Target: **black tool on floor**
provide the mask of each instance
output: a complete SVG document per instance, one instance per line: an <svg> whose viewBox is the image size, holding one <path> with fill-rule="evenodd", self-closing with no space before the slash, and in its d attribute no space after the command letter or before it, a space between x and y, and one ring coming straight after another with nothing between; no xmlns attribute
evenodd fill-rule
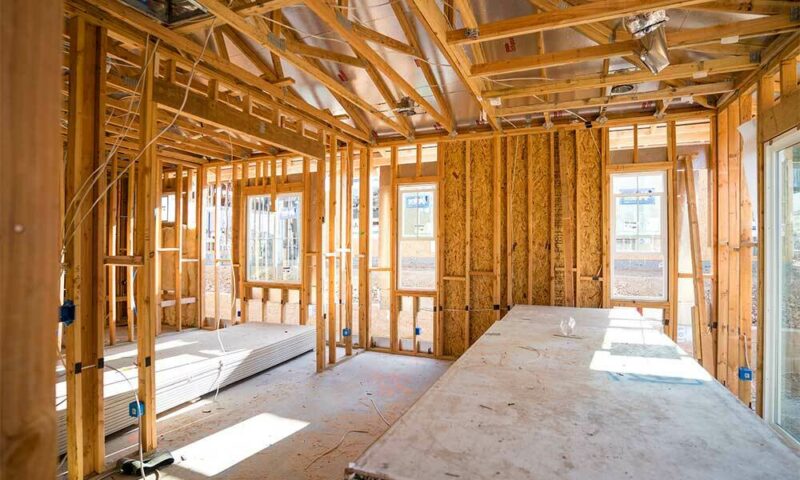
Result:
<svg viewBox="0 0 800 480"><path fill-rule="evenodd" d="M175 460L174 459L170 452L156 452L156 453L144 459L144 464L141 463L139 459L124 458L120 460L119 464L121 473L128 475L142 476L141 470L144 469L144 474L146 475L160 468L166 467L173 464Z"/></svg>

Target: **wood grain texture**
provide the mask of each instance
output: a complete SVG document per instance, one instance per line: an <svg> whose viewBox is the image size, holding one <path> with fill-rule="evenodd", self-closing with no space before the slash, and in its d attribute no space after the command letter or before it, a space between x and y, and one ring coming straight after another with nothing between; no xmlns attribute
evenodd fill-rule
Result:
<svg viewBox="0 0 800 480"><path fill-rule="evenodd" d="M59 199L62 158L59 128L61 80L62 22L61 2L53 0L37 2L10 0L0 6L0 191L0 291L5 303L4 313L0 317L0 479L47 479L55 477L54 347L56 343L56 314L59 301ZM35 172L52 172L46 176Z"/></svg>

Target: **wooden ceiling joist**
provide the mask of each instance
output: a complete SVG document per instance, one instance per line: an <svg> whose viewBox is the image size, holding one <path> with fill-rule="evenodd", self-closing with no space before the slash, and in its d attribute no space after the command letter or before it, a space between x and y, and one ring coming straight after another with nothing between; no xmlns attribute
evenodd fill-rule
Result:
<svg viewBox="0 0 800 480"><path fill-rule="evenodd" d="M332 95L345 111L347 115L357 128L369 135L370 128L360 109L339 95L334 91L329 90ZM299 35L289 19L284 18L284 22L288 28L284 29L283 33L287 42L292 42L301 45L307 45L305 40ZM318 58L307 56L310 62L319 68L324 70L324 67Z"/></svg>
<svg viewBox="0 0 800 480"><path fill-rule="evenodd" d="M556 29L572 27L610 20L640 13L670 8L679 8L695 4L703 3L708 0L598 0L587 3L555 11L546 12L492 22L480 25L476 28L463 28L451 31L447 35L447 42L452 45L461 45ZM432 3L435 0L425 0Z"/></svg>
<svg viewBox="0 0 800 480"><path fill-rule="evenodd" d="M323 121L326 127L335 129L360 142L369 141L368 135L300 99L290 97L280 88L253 74L247 70L220 57L208 49L203 53L201 45L161 25L129 6L113 0L91 0L91 5L85 0L67 0L67 7L71 10L86 16L96 23L107 27L110 35L122 38L126 41L136 45L144 45L147 34L159 39L172 48L165 48L158 53L163 56L191 66L193 60L203 55L202 60L197 66L198 71L209 77L216 78L228 84L240 86L261 102L282 109L288 113L305 119L311 125L320 126ZM272 98L286 101L286 105L276 103Z"/></svg>
<svg viewBox="0 0 800 480"><path fill-rule="evenodd" d="M487 116L487 121L493 130L502 130L495 113L495 108L486 100L482 97L481 92L484 88L484 81L470 77L471 62L462 49L449 45L446 38L449 30L448 21L443 12L435 2L427 0L409 0L408 4L416 18L425 28L428 34L435 43Z"/></svg>
<svg viewBox="0 0 800 480"><path fill-rule="evenodd" d="M751 70L758 68L758 63L752 61L747 57L728 57L714 60L710 60L670 65L656 75L648 71L629 71L607 75L588 75L562 80L554 80L544 81L534 85L485 91L484 96L488 98L513 98L543 95L566 92L609 87L620 84L636 84L645 82L692 78L697 75L708 76Z"/></svg>
<svg viewBox="0 0 800 480"><path fill-rule="evenodd" d="M444 116L453 119L452 109L448 99L444 94L440 85L434 74L433 70L428 62L424 57L421 45L415 25L408 17L404 8L399 2L393 2L392 8L399 23L409 43L412 47L418 59L416 63L426 80L426 82L431 90L437 103L443 111Z"/></svg>
<svg viewBox="0 0 800 480"><path fill-rule="evenodd" d="M550 111L569 110L584 108L631 104L670 99L677 99L699 95L705 95L725 93L734 89L733 81L726 81L709 84L703 84L677 88L672 87L649 92L590 98L577 100L549 102L530 105L500 108L498 110L498 115L506 116L539 113Z"/></svg>
<svg viewBox="0 0 800 480"><path fill-rule="evenodd" d="M611 58L635 51L638 47L638 40L628 40L621 42L568 50L539 55L522 56L506 60L474 65L471 70L472 74L484 76L501 74L607 58ZM787 31L800 29L800 20L793 21L789 16L776 16L744 21L704 28L677 31L668 33L667 37L668 49L689 48L696 45L711 44L733 37L737 38L771 35L778 31Z"/></svg>
<svg viewBox="0 0 800 480"><path fill-rule="evenodd" d="M394 119L388 116L372 105L367 102L335 80L304 57L286 49L284 44L277 39L269 36L258 27L248 22L246 18L235 12L217 0L198 0L198 3L205 7L211 13L224 20L234 28L270 51L279 55L292 63L299 69L318 80L333 91L402 134L409 135L408 131Z"/></svg>
<svg viewBox="0 0 800 480"><path fill-rule="evenodd" d="M317 16L346 41L354 51L367 61L379 72L387 77L397 88L423 108L427 113L447 131L451 131L454 127L452 118L441 113L426 99L402 76L395 71L384 58L375 52L360 35L355 32L352 27L355 23L348 21L346 17L338 13L322 0L306 0L306 4Z"/></svg>

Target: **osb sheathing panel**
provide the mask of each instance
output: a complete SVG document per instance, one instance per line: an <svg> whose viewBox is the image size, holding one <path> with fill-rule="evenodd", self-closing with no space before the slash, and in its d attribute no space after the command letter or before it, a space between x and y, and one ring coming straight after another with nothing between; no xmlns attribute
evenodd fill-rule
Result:
<svg viewBox="0 0 800 480"><path fill-rule="evenodd" d="M569 299L574 297L575 283L571 282L571 291L567 291L570 283L564 280L566 275L573 275L572 269L575 265L575 175L576 166L575 131L559 131L557 135L558 141L558 160L560 172L559 190L555 193L561 202L561 214L556 220L556 224L560 223L561 233L560 239L562 243L560 251L562 257L559 263L563 270L556 272L556 278L562 278L561 298L557 299L556 303L561 305L570 304Z"/></svg>
<svg viewBox="0 0 800 480"><path fill-rule="evenodd" d="M530 234L531 270L531 304L550 305L550 281L551 277L550 266L550 193L552 186L552 179L550 169L551 154L550 149L551 134L531 135L530 175L531 181L531 209L529 217L531 225Z"/></svg>
<svg viewBox="0 0 800 480"><path fill-rule="evenodd" d="M441 240L442 244L440 247L442 275L446 277L459 277L463 280L443 280L442 295L443 308L442 333L443 354L455 356L464 352L464 334L466 307L466 283L463 279L467 274L466 253L466 145L463 141L439 144L440 151L439 158L442 163L441 198L439 205L442 210Z"/></svg>
<svg viewBox="0 0 800 480"><path fill-rule="evenodd" d="M466 178L465 143L461 142L439 144L442 150L443 171L441 199L440 205L443 211L442 240L442 267L444 276L466 276Z"/></svg>
<svg viewBox="0 0 800 480"><path fill-rule="evenodd" d="M566 226L571 236L572 262L580 261L580 275L590 277L596 274L602 264L601 167L600 156L589 133L581 131L577 135L573 132L552 132L530 136L530 155L527 136L500 137L500 304L504 312L507 306L508 275L512 275L512 304L564 304L564 244L562 236L563 214L567 213ZM464 349L464 309L467 304L466 282L461 279L469 272L491 272L492 268L494 216L498 215L492 204L494 192L492 158L494 147L491 140L470 142L470 163L466 164L466 142L447 142L439 145L442 174L441 206L443 218L440 249L443 275L458 280L444 280L442 290L444 355L459 355ZM495 319L492 275L471 275L470 280L470 309L469 334L470 342L475 341ZM577 303L584 306L600 306L601 281L584 280L579 289L580 293ZM471 266L466 269L466 194L470 191L470 218ZM581 240L576 243L576 214L580 210ZM470 169L470 187L465 184L467 164ZM561 190L561 172L563 168L565 191ZM532 281L528 298L529 267ZM580 178L576 178L578 165L580 161ZM509 221L512 237L507 237ZM580 256L575 250L580 242ZM510 273L507 261L511 254ZM562 212L562 201L568 210ZM509 215L509 197L512 209Z"/></svg>
<svg viewBox="0 0 800 480"><path fill-rule="evenodd" d="M512 226L510 243L512 286L512 303L517 304L528 304L528 261L529 247L528 224L528 179L527 140L525 136L508 137L508 166L509 170L508 183L511 204L510 221Z"/></svg>
<svg viewBox="0 0 800 480"><path fill-rule="evenodd" d="M450 280L443 281L443 321L442 325L443 347L443 354L446 356L457 356L464 352L464 331L466 314L465 305L466 307L465 282Z"/></svg>
<svg viewBox="0 0 800 480"><path fill-rule="evenodd" d="M495 321L495 313L493 310L493 302L492 298L493 290L493 277L485 276L475 276L471 279L470 290L470 344L476 341Z"/></svg>
<svg viewBox="0 0 800 480"><path fill-rule="evenodd" d="M551 163L552 172L551 211L551 266L553 274L551 285L551 305L564 305L564 282L563 273L564 263L562 217L561 175L562 168L560 158L560 150L557 145L558 139L556 134L553 156Z"/></svg>
<svg viewBox="0 0 800 480"><path fill-rule="evenodd" d="M470 183L468 187L470 198L470 272L481 272L481 274L470 276L470 343L474 342L495 321L493 291L494 277L482 273L493 272L494 247L494 188L494 152L492 139L471 142L469 163Z"/></svg>
<svg viewBox="0 0 800 480"><path fill-rule="evenodd" d="M576 206L577 218L577 268L580 285L578 289L579 294L575 305L582 307L600 307L602 303L602 283L598 280L584 278L589 277L598 278L601 273L602 263L602 196L601 191L602 179L600 137L599 130L580 130L576 132L577 160L577 202Z"/></svg>
<svg viewBox="0 0 800 480"><path fill-rule="evenodd" d="M493 268L494 221L493 204L493 160L492 139L471 142L470 149L470 184L468 190L470 197L471 214L470 218L471 262L470 271L491 272Z"/></svg>

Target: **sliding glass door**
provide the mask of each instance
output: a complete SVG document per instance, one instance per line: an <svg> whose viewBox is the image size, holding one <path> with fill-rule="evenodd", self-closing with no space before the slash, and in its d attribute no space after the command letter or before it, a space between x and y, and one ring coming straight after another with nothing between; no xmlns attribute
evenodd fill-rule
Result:
<svg viewBox="0 0 800 480"><path fill-rule="evenodd" d="M766 149L766 191L765 252L766 256L765 295L766 299L765 390L765 417L774 425L800 443L800 132L793 131L773 141Z"/></svg>

